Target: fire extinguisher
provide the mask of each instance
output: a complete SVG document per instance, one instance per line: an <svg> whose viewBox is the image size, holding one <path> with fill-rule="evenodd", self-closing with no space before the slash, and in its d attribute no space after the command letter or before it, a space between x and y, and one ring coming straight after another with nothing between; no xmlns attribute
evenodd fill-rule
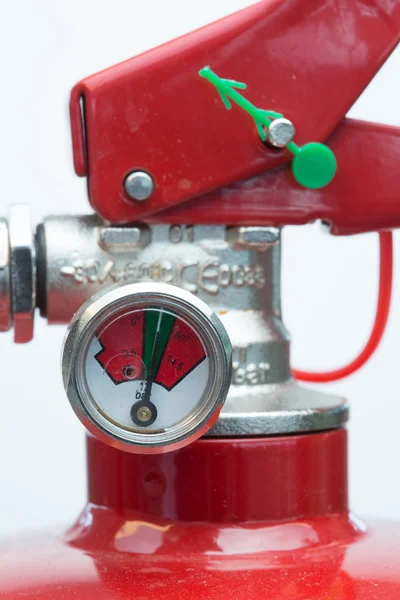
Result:
<svg viewBox="0 0 400 600"><path fill-rule="evenodd" d="M59 535L10 541L3 546L0 563L0 600L32 596L45 600L94 599L193 599L396 600L400 597L400 523L358 520L348 509L346 400L301 386L301 382L333 382L354 373L372 356L385 331L391 303L393 260L392 230L400 226L396 170L400 147L400 129L346 119L345 115L400 40L400 3L387 1L320 0L263 0L245 10L79 82L72 90L70 108L75 172L87 179L92 215L46 217L33 234L27 205L13 205L0 223L0 332L13 329L16 344L32 341L35 309L51 324L69 324L62 350L62 377L68 401L87 430L88 503L75 524ZM314 374L290 367L290 339L282 321L280 295L281 229L286 225L302 225L320 218L335 236L377 231L380 245L380 282L375 322L368 343L351 363L333 371Z"/></svg>

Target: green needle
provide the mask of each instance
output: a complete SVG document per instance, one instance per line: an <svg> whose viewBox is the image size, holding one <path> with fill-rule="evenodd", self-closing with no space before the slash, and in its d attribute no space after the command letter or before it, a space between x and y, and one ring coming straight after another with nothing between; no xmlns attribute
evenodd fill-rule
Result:
<svg viewBox="0 0 400 600"><path fill-rule="evenodd" d="M176 320L176 317L168 313L152 309L146 311L145 317L144 330L145 334L144 337L143 360L147 374L151 372L152 368L151 366L155 340L158 331L160 337L157 349L154 367L155 374L156 374L164 352L168 343L169 337Z"/></svg>

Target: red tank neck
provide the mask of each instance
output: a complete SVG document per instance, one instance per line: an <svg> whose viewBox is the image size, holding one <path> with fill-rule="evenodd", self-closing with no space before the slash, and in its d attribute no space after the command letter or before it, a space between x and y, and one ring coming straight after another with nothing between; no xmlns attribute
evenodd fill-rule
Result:
<svg viewBox="0 0 400 600"><path fill-rule="evenodd" d="M328 515L347 511L347 433L344 428L333 431L302 435L263 438L203 439L183 449L165 455L137 455L125 453L105 445L92 437L88 437L89 501L95 505L113 508L119 516L127 516L133 512L174 521L224 523L270 521L274 522Z"/></svg>

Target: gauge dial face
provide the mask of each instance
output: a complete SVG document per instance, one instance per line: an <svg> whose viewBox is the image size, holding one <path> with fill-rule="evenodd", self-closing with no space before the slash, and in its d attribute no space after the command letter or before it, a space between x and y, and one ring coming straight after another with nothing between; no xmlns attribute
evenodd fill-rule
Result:
<svg viewBox="0 0 400 600"><path fill-rule="evenodd" d="M112 318L97 332L89 346L86 358L86 377L88 389L104 416L119 426L131 430L143 429L149 431L163 430L176 424L193 411L205 393L210 375L210 366L206 347L199 333L185 319L170 311L157 306L125 312Z"/></svg>
<svg viewBox="0 0 400 600"><path fill-rule="evenodd" d="M130 452L149 453L165 452L184 446L207 432L216 421L227 396L231 380L231 346L228 335L216 314L203 302L188 292L167 284L137 283L103 291L86 303L74 317L64 343L62 362L65 389L74 410L90 432L106 443Z"/></svg>

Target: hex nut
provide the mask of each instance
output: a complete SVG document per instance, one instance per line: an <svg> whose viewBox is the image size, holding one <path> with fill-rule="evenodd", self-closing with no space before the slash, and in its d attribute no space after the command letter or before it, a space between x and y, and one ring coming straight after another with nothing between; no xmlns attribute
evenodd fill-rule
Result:
<svg viewBox="0 0 400 600"><path fill-rule="evenodd" d="M35 250L29 206L21 204L15 204L10 207L9 212L10 267L11 277L11 305L14 323L14 342L19 343L26 343L32 340L34 328L34 314L36 303L36 277Z"/></svg>
<svg viewBox="0 0 400 600"><path fill-rule="evenodd" d="M10 255L9 238L8 225L6 219L0 219L0 332L5 332L10 330L12 324L11 305L10 264Z"/></svg>

